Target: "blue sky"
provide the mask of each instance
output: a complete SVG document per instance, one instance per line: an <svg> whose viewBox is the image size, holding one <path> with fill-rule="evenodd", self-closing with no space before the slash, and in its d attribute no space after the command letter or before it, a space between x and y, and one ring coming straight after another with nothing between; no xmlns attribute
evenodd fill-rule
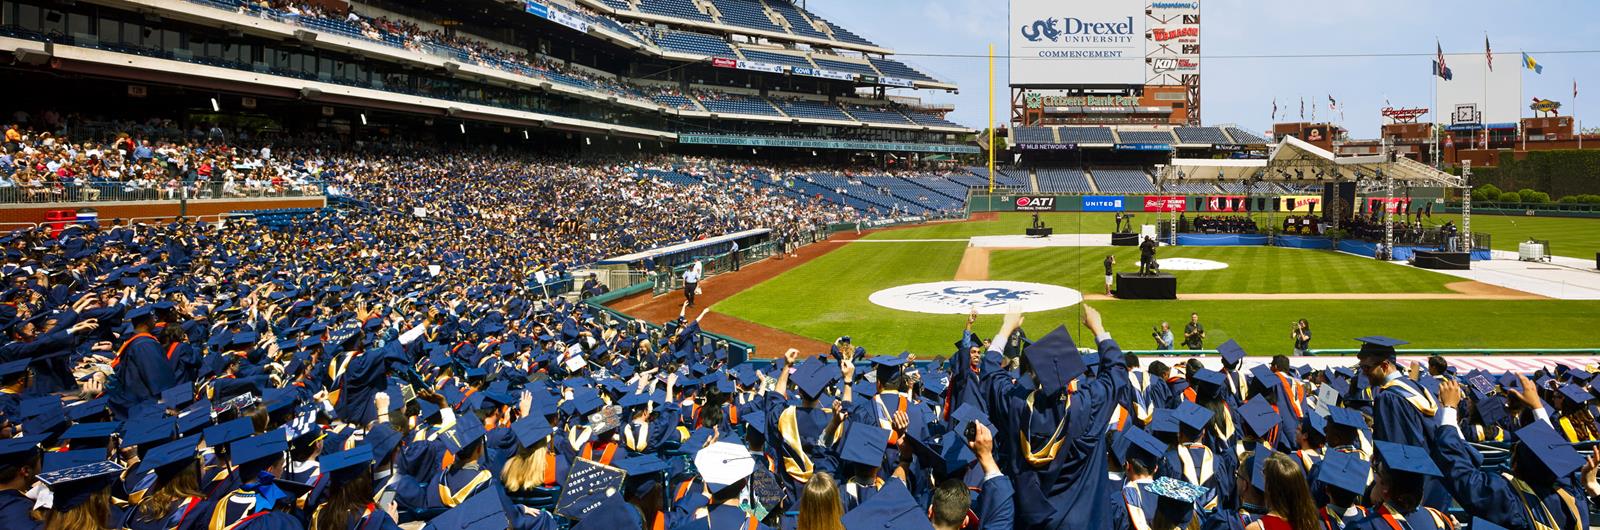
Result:
<svg viewBox="0 0 1600 530"><path fill-rule="evenodd" d="M1269 128L1272 102L1297 114L1300 97L1319 105L1318 119L1325 119L1329 94L1344 107L1344 125L1358 138L1376 137L1386 96L1396 107L1430 107L1430 57L1210 58L1206 56L1259 55L1433 53L1437 37L1447 53L1482 53L1485 31L1497 55L1495 69L1521 67L1500 53L1527 51L1545 68L1543 74L1524 73L1523 116L1532 116L1525 103L1534 96L1562 102L1562 115L1573 115L1572 83L1576 79L1580 92L1576 115L1589 127L1600 127L1600 53L1530 53L1538 51L1600 50L1600 1L1489 1L1338 0L1334 2L1202 0L1202 89L1204 118L1207 124L1237 123L1257 132ZM1006 0L809 0L807 9L900 53L983 54L991 42L1004 55L1008 28ZM978 128L987 121L987 61L981 58L946 58L906 56L901 59L962 87L960 95L931 91L914 91L928 101L955 103L955 121ZM1005 120L1005 60L996 59L997 120Z"/></svg>

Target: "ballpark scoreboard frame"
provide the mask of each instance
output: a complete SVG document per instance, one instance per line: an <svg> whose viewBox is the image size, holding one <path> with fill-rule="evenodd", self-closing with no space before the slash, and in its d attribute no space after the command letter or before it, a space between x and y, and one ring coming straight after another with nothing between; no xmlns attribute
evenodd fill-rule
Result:
<svg viewBox="0 0 1600 530"><path fill-rule="evenodd" d="M1201 0L1162 1L1146 0L1108 0L1066 9L1052 0L1010 0L1008 20L1008 83L1011 93L1011 123L1013 127L1041 125L1047 114L1143 112L1165 107L1169 123L1179 125L1201 125L1200 29ZM1143 74L1136 78L1128 76L1133 67ZM1095 56L1115 52L1115 59ZM1176 95L1181 94L1182 107L1177 105Z"/></svg>

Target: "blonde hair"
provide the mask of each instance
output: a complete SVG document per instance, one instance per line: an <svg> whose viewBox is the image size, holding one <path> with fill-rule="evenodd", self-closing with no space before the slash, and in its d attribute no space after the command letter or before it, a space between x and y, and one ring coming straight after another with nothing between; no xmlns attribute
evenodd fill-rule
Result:
<svg viewBox="0 0 1600 530"><path fill-rule="evenodd" d="M819 471L814 473L805 486L799 505L797 530L844 530L841 522L843 511L837 484L829 473Z"/></svg>
<svg viewBox="0 0 1600 530"><path fill-rule="evenodd" d="M102 488L91 495L87 501L65 511L46 510L43 516L41 530L82 530L86 529L103 530L108 528L106 522L110 514L110 497L109 488Z"/></svg>
<svg viewBox="0 0 1600 530"><path fill-rule="evenodd" d="M502 468L501 477L506 489L511 492L522 492L546 486L544 478L547 472L548 460L550 449L547 439L536 443L531 447L524 447L506 461Z"/></svg>
<svg viewBox="0 0 1600 530"><path fill-rule="evenodd" d="M140 521L152 522L160 520L169 515L174 506L191 498L204 496L198 486L198 468L191 460L183 470L179 471L154 488L152 492L144 497L137 507L137 516Z"/></svg>

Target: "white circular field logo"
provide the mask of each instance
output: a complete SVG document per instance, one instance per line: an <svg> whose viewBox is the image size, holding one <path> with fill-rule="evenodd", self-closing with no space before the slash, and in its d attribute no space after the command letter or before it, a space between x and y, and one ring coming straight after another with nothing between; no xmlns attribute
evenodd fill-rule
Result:
<svg viewBox="0 0 1600 530"><path fill-rule="evenodd" d="M1084 301L1081 293L1073 289L1055 285L1010 281L945 281L898 286L878 291L869 296L869 301L880 306L907 311L937 314L966 314L975 307L980 314L1004 314L1011 304L1019 304L1024 312L1038 312L1067 307Z"/></svg>
<svg viewBox="0 0 1600 530"><path fill-rule="evenodd" d="M1188 258L1168 258L1157 260L1160 269L1164 271L1170 270L1175 271L1198 271L1219 270L1228 268L1229 264L1222 262L1202 259Z"/></svg>

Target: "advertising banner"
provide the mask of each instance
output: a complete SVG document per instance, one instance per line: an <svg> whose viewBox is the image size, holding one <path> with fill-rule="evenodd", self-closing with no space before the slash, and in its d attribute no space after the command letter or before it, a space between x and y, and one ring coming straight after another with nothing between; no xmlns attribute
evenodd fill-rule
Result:
<svg viewBox="0 0 1600 530"><path fill-rule="evenodd" d="M1031 212L1049 212L1056 211L1056 198L1051 196L1017 196L1014 201L1016 211Z"/></svg>
<svg viewBox="0 0 1600 530"><path fill-rule="evenodd" d="M1389 214L1399 214L1409 211L1409 206L1411 202L1411 198L1397 197L1393 198L1377 197L1366 197L1366 212L1373 212L1381 208Z"/></svg>
<svg viewBox="0 0 1600 530"><path fill-rule="evenodd" d="M1124 197L1120 196L1087 196L1083 197L1083 211L1088 212L1116 212L1125 210Z"/></svg>
<svg viewBox="0 0 1600 530"><path fill-rule="evenodd" d="M1020 143L1015 145L1019 150L1028 151L1069 151L1078 149L1078 144L1074 143Z"/></svg>
<svg viewBox="0 0 1600 530"><path fill-rule="evenodd" d="M851 81L855 81L855 74L830 70L807 67L791 67L791 72L796 75L815 77L838 80Z"/></svg>
<svg viewBox="0 0 1600 530"><path fill-rule="evenodd" d="M1143 197L1144 201L1143 210L1147 212L1180 212L1187 211L1187 202L1185 196L1177 195L1179 196L1147 196Z"/></svg>
<svg viewBox="0 0 1600 530"><path fill-rule="evenodd" d="M1153 143L1128 143L1124 144L1115 144L1113 149L1123 151L1170 151L1174 148L1169 144Z"/></svg>
<svg viewBox="0 0 1600 530"><path fill-rule="evenodd" d="M1321 196L1309 195L1289 195L1281 197L1281 211L1304 213L1311 213L1320 209L1318 206L1321 200Z"/></svg>
<svg viewBox="0 0 1600 530"><path fill-rule="evenodd" d="M1199 76L1200 70L1200 0L1166 2L1153 0L1145 9L1146 84L1160 86L1182 86L1187 84L1185 77Z"/></svg>
<svg viewBox="0 0 1600 530"><path fill-rule="evenodd" d="M1208 196L1206 204L1206 211L1239 212L1246 211L1245 197L1241 196Z"/></svg>
<svg viewBox="0 0 1600 530"><path fill-rule="evenodd" d="M738 61L733 59L723 58L712 58L712 64L714 67L725 68L738 68Z"/></svg>
<svg viewBox="0 0 1600 530"><path fill-rule="evenodd" d="M905 87L914 87L914 82L910 80L891 77L882 77L878 80L880 84L888 86Z"/></svg>
<svg viewBox="0 0 1600 530"><path fill-rule="evenodd" d="M1009 26L1010 85L1016 86L1082 85L1086 84L1135 85L1144 83L1146 48L1146 2L1142 0L1105 0L1097 2L1062 2L1054 0L1011 0Z"/></svg>
<svg viewBox="0 0 1600 530"><path fill-rule="evenodd" d="M783 73L784 67L780 65L751 61L737 61L735 66L739 69L775 73Z"/></svg>

